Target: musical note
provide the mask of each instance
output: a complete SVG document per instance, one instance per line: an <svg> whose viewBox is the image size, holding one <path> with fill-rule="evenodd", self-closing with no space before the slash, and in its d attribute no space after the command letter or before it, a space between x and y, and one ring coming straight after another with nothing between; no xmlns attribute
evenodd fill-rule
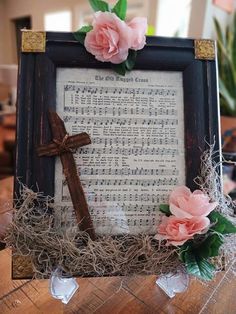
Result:
<svg viewBox="0 0 236 314"><path fill-rule="evenodd" d="M122 117L134 115L154 117L163 116L168 116L168 117L177 115L177 110L173 109L159 108L140 108L142 109L136 108L124 108L120 106L112 107L106 106L98 108L96 105L86 106L79 106L79 107L69 105L71 106L65 106L64 111L65 113L69 115L71 114L73 116L74 114L84 116L84 115L89 116L94 116L96 115L101 116Z"/></svg>
<svg viewBox="0 0 236 314"><path fill-rule="evenodd" d="M140 168L136 167L135 169L125 168L118 168L114 169L110 168L95 168L97 169L89 168L84 168L79 170L80 174L80 176L90 175L97 176L105 175L120 176L138 175L147 176L165 175L170 176L178 175L179 171L176 169L145 169L142 167Z"/></svg>
<svg viewBox="0 0 236 314"><path fill-rule="evenodd" d="M141 138L133 137L129 138L120 136L115 136L113 137L102 137L104 138L98 137L94 137L92 140L93 144L98 144L106 147L108 146L121 144L123 146L137 145L141 146L148 145L146 146L159 145L174 145L174 146L178 145L178 139L174 138L159 138L155 137L151 138ZM74 134L77 134L78 132L75 126L74 130Z"/></svg>
<svg viewBox="0 0 236 314"><path fill-rule="evenodd" d="M170 177L172 178L156 179L106 179L96 179L96 178L84 180L82 178L82 183L83 183L88 186L126 186L124 185L131 186L139 186L143 187L156 186L164 186L168 185L172 186L178 184L178 178L176 177Z"/></svg>
<svg viewBox="0 0 236 314"><path fill-rule="evenodd" d="M168 118L164 119L146 118L120 118L92 117L84 117L65 115L63 119L65 123L76 123L80 125L84 125L103 126L110 125L127 126L136 125L143 126L141 125L152 126L159 126L163 128L165 126L170 125L168 126L173 126L178 125L178 119L172 118L173 119Z"/></svg>
<svg viewBox="0 0 236 314"><path fill-rule="evenodd" d="M107 94L109 93L114 95L118 94L133 95L140 95L157 96L157 95L165 97L168 96L172 96L172 97L176 96L177 92L177 90L176 89L156 88L127 88L119 87L121 88L113 87L109 87L91 86L93 87L82 85L78 86L77 84L66 84L68 85L64 85L64 92L72 92L78 94L82 94L82 95L86 93L89 94L98 94L102 95Z"/></svg>
<svg viewBox="0 0 236 314"><path fill-rule="evenodd" d="M168 148L144 147L133 148L127 147L117 147L115 148L111 146L107 146L102 148L98 147L86 147L78 150L80 155L80 153L84 154L88 154L95 155L93 154L104 155L118 155L129 156L133 155L136 156L145 155L143 156L148 155L153 156L151 155L158 156L175 156L179 153L177 149Z"/></svg>

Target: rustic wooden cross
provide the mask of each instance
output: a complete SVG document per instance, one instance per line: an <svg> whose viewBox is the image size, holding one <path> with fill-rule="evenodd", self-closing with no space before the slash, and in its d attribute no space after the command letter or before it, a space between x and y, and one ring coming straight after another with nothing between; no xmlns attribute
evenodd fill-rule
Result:
<svg viewBox="0 0 236 314"><path fill-rule="evenodd" d="M63 170L68 186L76 216L78 222L81 230L86 230L90 236L93 241L95 238L95 234L92 221L89 212L87 203L82 186L77 171L75 160L73 156L73 151L77 148L90 144L91 142L90 138L88 134L84 132L73 136L69 136L66 130L64 123L61 119L56 112L49 111L49 119L53 137L53 141L49 143L44 145L40 145L37 149L38 156L54 156L59 155L62 163Z"/></svg>

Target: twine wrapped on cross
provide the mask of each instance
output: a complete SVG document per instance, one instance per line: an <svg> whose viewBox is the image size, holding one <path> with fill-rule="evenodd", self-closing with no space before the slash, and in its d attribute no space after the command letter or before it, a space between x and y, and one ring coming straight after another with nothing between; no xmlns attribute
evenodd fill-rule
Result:
<svg viewBox="0 0 236 314"><path fill-rule="evenodd" d="M67 145L67 141L69 137L69 134L67 133L62 140L63 141L56 140L58 139L53 139L53 141L58 147L58 153L59 155L63 153L68 152L74 153L75 152L75 148L74 150Z"/></svg>

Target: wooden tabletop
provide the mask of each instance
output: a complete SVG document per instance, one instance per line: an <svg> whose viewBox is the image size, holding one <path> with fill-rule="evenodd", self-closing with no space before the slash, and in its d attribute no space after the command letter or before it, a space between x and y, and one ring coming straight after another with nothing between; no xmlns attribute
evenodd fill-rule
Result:
<svg viewBox="0 0 236 314"><path fill-rule="evenodd" d="M202 283L195 279L191 279L188 290L171 299L155 284L156 276L117 277L103 278L77 279L80 287L71 300L67 305L63 305L59 300L53 299L49 293L48 287L49 283L48 280L11 280L11 253L8 248L0 252L0 272L1 276L0 285L0 312L5 314L24 313L30 314L39 313L51 314L70 313L79 313L88 314L92 313L111 314L123 314L155 313L162 314L166 313L207 314L234 314L236 311L236 298L234 297L236 289L236 280L233 274L236 264L232 265L226 272L219 273L213 281L207 284ZM0 194L4 191L9 191L7 196L11 197L12 183L12 178L0 181Z"/></svg>
<svg viewBox="0 0 236 314"><path fill-rule="evenodd" d="M1 203L8 201L12 199L13 189L13 177L8 177L0 181L0 199ZM2 209L1 205L0 204L0 213Z"/></svg>

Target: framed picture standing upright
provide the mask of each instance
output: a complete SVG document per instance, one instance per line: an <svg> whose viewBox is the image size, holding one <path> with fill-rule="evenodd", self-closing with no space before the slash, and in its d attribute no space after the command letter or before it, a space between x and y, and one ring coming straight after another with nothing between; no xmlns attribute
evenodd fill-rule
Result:
<svg viewBox="0 0 236 314"><path fill-rule="evenodd" d="M199 174L201 155L207 148L208 143L215 143L215 149L220 150L218 122L219 112L215 52L215 41L153 37L147 37L145 47L138 52L136 62L132 71L123 76L114 72L108 63L99 62L75 39L72 33L37 32L23 30L22 35L22 47L19 74L17 124L17 143L15 185L15 193L19 194L21 183L35 191L39 191L54 198L55 202L61 204L68 209L68 214L74 215L70 194L63 173L63 167L58 156L42 157L37 154L37 147L51 141L52 137L48 115L49 110L57 113L64 123L67 132L71 136L85 132L90 136L91 144L79 148L74 156L96 235L103 236L121 236L125 234L154 234L159 205L167 202L170 193L175 186L185 185L192 190L197 188L194 178ZM13 279L31 277L30 271L23 274L19 266L20 262L13 255ZM99 276L94 271L85 276Z"/></svg>

